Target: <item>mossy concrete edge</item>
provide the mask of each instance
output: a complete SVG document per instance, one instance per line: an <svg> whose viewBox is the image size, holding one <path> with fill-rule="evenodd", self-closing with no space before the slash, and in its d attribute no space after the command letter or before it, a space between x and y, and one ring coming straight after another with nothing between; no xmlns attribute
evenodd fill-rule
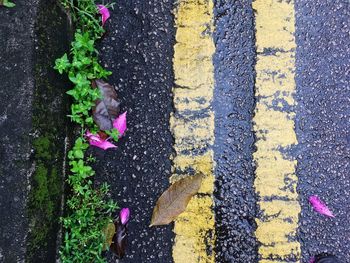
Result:
<svg viewBox="0 0 350 263"><path fill-rule="evenodd" d="M58 0L29 0L27 1L17 1L15 8L0 8L0 157L0 262L8 263L17 262L55 262L60 241L59 232L61 226L59 221L63 208L62 204L64 179L64 160L69 127L67 115L68 111L69 100L65 92L69 87L68 79L59 75L53 68L55 59L69 50L70 36L70 28L65 14L58 4Z"/></svg>
<svg viewBox="0 0 350 263"><path fill-rule="evenodd" d="M33 141L35 170L31 180L31 190L29 194L28 211L30 230L27 241L26 262L55 262L58 257L57 248L60 244L60 218L62 214L64 189L65 161L65 154L68 132L68 120L67 116L69 105L69 99L65 93L68 87L69 83L65 77L58 74L53 68L55 59L61 56L69 50L70 30L66 14L64 13L57 0L47 0L40 3L35 27L36 41L34 56L34 66L35 87L33 103L33 133L35 137Z"/></svg>

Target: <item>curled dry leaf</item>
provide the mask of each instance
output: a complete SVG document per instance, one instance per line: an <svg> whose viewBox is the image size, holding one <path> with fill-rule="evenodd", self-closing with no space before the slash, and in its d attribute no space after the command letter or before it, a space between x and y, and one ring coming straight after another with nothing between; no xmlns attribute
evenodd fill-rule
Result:
<svg viewBox="0 0 350 263"><path fill-rule="evenodd" d="M104 234L106 238L105 244L104 245L103 250L107 250L108 248L112 244L112 240L114 235L116 231L115 224L113 223L109 223L104 230Z"/></svg>
<svg viewBox="0 0 350 263"><path fill-rule="evenodd" d="M341 263L341 262L336 256L328 254L329 253L324 253L317 255L313 257L309 260L309 263Z"/></svg>
<svg viewBox="0 0 350 263"><path fill-rule="evenodd" d="M335 217L331 211L329 209L326 204L322 202L318 196L314 195L309 197L309 201L313 207L315 211L321 214L325 215L329 217Z"/></svg>
<svg viewBox="0 0 350 263"><path fill-rule="evenodd" d="M150 226L163 225L169 224L171 222L180 214L184 212L189 202L193 195L197 193L201 185L203 174L198 174L194 176L189 176L178 181L172 184L159 198L154 209Z"/></svg>
<svg viewBox="0 0 350 263"><path fill-rule="evenodd" d="M114 87L108 83L102 80L98 79L93 81L92 85L97 88L101 91L102 99L97 100L93 109L93 118L95 122L102 131L109 130L113 128L113 122L117 117L119 113L120 109L119 110L120 103L117 97L117 94Z"/></svg>
<svg viewBox="0 0 350 263"><path fill-rule="evenodd" d="M122 224L120 217L118 217L116 221L114 223L116 231L113 237L112 242L110 246L111 251L116 254L119 259L123 258L124 257L127 243L127 224Z"/></svg>

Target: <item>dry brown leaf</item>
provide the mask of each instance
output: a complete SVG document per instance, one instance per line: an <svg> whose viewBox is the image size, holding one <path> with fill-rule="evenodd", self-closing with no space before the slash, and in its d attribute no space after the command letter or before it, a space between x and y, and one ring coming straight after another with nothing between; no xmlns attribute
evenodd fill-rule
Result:
<svg viewBox="0 0 350 263"><path fill-rule="evenodd" d="M159 198L154 209L150 226L165 225L171 223L180 213L184 212L192 196L196 194L200 188L203 175L202 174L198 174L194 176L189 176L179 180L171 185Z"/></svg>
<svg viewBox="0 0 350 263"><path fill-rule="evenodd" d="M113 128L113 120L118 116L120 103L117 97L117 94L114 87L108 83L99 79L97 79L92 82L93 86L98 88L101 92L103 98L96 101L95 105L93 108L93 118L95 122L102 131L109 130Z"/></svg>
<svg viewBox="0 0 350 263"><path fill-rule="evenodd" d="M116 231L115 224L113 223L109 223L104 230L104 234L106 238L105 244L104 245L103 250L107 250L110 246L112 244L112 240L114 235Z"/></svg>
<svg viewBox="0 0 350 263"><path fill-rule="evenodd" d="M110 246L110 250L117 255L118 259L122 259L124 257L126 249L127 243L127 224L122 224L120 218L119 218L114 222L115 226L116 232L114 236L113 235L112 243Z"/></svg>

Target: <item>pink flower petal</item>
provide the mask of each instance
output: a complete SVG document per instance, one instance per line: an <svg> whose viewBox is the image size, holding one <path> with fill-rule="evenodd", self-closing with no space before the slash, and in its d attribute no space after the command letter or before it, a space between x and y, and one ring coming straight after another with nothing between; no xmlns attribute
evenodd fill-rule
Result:
<svg viewBox="0 0 350 263"><path fill-rule="evenodd" d="M123 137L122 136L125 132L127 128L127 123L126 116L127 112L124 112L124 113L118 116L113 122L113 128L117 129L119 132L119 137Z"/></svg>
<svg viewBox="0 0 350 263"><path fill-rule="evenodd" d="M129 221L130 213L130 209L128 208L123 208L122 210L121 208L120 215L120 219L122 224L124 225Z"/></svg>
<svg viewBox="0 0 350 263"><path fill-rule="evenodd" d="M117 146L113 144L106 140L102 139L101 138L98 134L93 134L89 131L87 131L86 134L85 134L89 141L89 143L91 146L95 146L100 148L104 150L106 150L110 148L116 148Z"/></svg>
<svg viewBox="0 0 350 263"><path fill-rule="evenodd" d="M93 134L89 131L87 131L86 134L85 134L89 141L95 141L99 142L102 141L102 140L98 134L97 135Z"/></svg>
<svg viewBox="0 0 350 263"><path fill-rule="evenodd" d="M103 5L97 5L97 6L99 9L99 13L101 14L102 18L102 25L104 25L107 20L108 20L110 16L110 12L109 12L108 8Z"/></svg>
<svg viewBox="0 0 350 263"><path fill-rule="evenodd" d="M315 257L311 257L309 261L309 263L315 263L316 260Z"/></svg>
<svg viewBox="0 0 350 263"><path fill-rule="evenodd" d="M105 140L99 141L95 141L91 140L90 142L89 140L90 145L98 147L104 150L106 150L110 148L116 148L117 146Z"/></svg>
<svg viewBox="0 0 350 263"><path fill-rule="evenodd" d="M309 197L309 201L313 207L315 211L321 214L325 215L329 217L335 217L331 211L329 209L326 204L321 201L318 196L314 195Z"/></svg>

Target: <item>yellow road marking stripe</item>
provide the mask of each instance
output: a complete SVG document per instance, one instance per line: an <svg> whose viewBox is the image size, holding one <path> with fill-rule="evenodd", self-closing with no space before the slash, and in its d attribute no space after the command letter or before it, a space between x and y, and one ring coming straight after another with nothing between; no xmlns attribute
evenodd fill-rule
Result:
<svg viewBox="0 0 350 263"><path fill-rule="evenodd" d="M297 180L295 172L296 160L292 160L284 155L282 150L296 144L297 140L294 128L294 112L290 111L295 102L293 96L295 91L294 70L295 66L294 9L294 2L275 0L257 0L253 3L253 7L256 11L256 44L257 48L256 81L256 93L257 101L254 122L254 129L256 133L257 140L256 144L257 150L253 155L257 165L255 187L259 197L258 204L262 213L261 217L256 220L257 224L256 237L261 244L259 251L262 263L267 263L290 259L293 254L299 263L300 257L300 245L296 238L296 234L300 207L296 190ZM290 107L287 112L284 107Z"/></svg>
<svg viewBox="0 0 350 263"><path fill-rule="evenodd" d="M176 11L175 20L177 30L174 51L173 65L175 78L175 85L173 89L175 113L171 116L170 123L175 142L174 147L176 155L173 160L173 175L170 182L175 181L181 177L190 175L190 173L201 172L205 175L199 194L191 200L185 212L177 218L174 229L175 241L173 248L173 259L175 263L195 263L214 262L214 250L215 233L213 205L214 176L213 172L214 166L212 146L214 142L214 114L210 107L213 98L214 82L214 77L212 57L215 49L212 37L213 27L213 0L179 0Z"/></svg>

